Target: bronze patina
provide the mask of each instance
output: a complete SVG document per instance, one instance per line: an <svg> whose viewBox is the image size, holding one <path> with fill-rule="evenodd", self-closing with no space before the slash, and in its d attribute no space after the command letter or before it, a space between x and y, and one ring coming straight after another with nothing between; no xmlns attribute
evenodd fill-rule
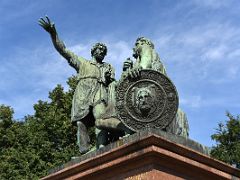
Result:
<svg viewBox="0 0 240 180"><path fill-rule="evenodd" d="M116 105L117 110L119 119L129 128L134 131L138 131L147 127L164 129L166 127L172 122L176 115L178 107L178 96L177 91L175 87L169 78L163 74L157 71L144 69L145 70L141 70L139 76L136 78L127 78L121 79L117 88Z"/></svg>
<svg viewBox="0 0 240 180"><path fill-rule="evenodd" d="M90 139L86 129L94 125L96 136L96 148L101 148L109 143L118 139L123 136L127 136L137 131L143 130L145 128L153 128L166 131L175 134L188 137L188 125L185 113L178 108L178 94L174 85L167 75L166 70L158 54L155 50L154 45L150 40L144 37L138 38L133 49L133 56L135 60L128 58L123 64L123 72L119 81L115 80L114 68L109 64L103 61L108 51L106 45L102 43L96 43L91 50L92 59L88 60L75 54L66 48L65 44L59 38L54 23L53 24L47 16L44 18L40 18L39 21L40 26L49 33L55 48L77 72L78 80L79 80L73 96L71 118L72 122L78 126L77 141L78 146L81 153L87 153L90 149Z"/></svg>

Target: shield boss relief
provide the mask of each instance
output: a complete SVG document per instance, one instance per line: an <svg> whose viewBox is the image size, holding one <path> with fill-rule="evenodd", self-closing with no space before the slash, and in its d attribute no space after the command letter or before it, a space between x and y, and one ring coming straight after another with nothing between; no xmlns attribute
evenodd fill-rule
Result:
<svg viewBox="0 0 240 180"><path fill-rule="evenodd" d="M116 99L117 103L117 111L118 117L126 126L132 130L137 131L147 127L158 128L164 129L173 119L176 115L178 107L178 97L176 89L171 80L164 75L156 71L150 70L141 70L139 79L131 79L127 78L121 79L117 88L117 95Z"/></svg>

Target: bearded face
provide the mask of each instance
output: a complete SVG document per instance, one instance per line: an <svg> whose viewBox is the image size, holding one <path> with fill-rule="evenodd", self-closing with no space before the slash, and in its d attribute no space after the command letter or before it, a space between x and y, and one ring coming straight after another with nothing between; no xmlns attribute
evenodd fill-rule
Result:
<svg viewBox="0 0 240 180"><path fill-rule="evenodd" d="M107 53L107 48L105 44L99 43L97 43L92 47L91 52L92 57L96 57L94 58L98 61L96 62L102 62Z"/></svg>
<svg viewBox="0 0 240 180"><path fill-rule="evenodd" d="M93 54L93 55L96 59L97 61L102 62L105 56L106 55L105 50L104 48L99 47L97 48L96 48Z"/></svg>
<svg viewBox="0 0 240 180"><path fill-rule="evenodd" d="M140 56L143 46L143 45L146 43L140 40L135 43L135 47L133 49L133 57L136 58Z"/></svg>
<svg viewBox="0 0 240 180"><path fill-rule="evenodd" d="M136 104L138 109L139 109L143 116L147 116L151 110L153 103L153 98L152 98L150 90L146 89L140 89L137 93L137 99Z"/></svg>
<svg viewBox="0 0 240 180"><path fill-rule="evenodd" d="M144 47L145 48L146 46L152 48L150 49L154 49L154 46L152 42L148 39L144 37L141 37L137 39L135 45L135 47L133 49L133 57L135 58L139 57Z"/></svg>

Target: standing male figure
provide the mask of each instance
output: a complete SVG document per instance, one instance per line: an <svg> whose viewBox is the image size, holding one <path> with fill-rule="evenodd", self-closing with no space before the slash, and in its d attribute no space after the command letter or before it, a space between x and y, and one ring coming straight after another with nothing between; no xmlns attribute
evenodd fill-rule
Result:
<svg viewBox="0 0 240 180"><path fill-rule="evenodd" d="M77 72L79 81L73 96L71 118L72 122L76 122L78 126L78 143L80 152L83 153L87 152L90 148L90 139L86 129L91 125L94 125L94 121L99 118L104 114L108 101L108 87L111 82L114 81L114 76L115 76L113 67L110 64L103 62L104 58L107 53L107 47L101 43L97 43L93 46L91 50L92 60L90 61L76 55L72 52L65 48L65 44L59 39L54 23L52 23L46 15L46 19L42 18L39 19L39 25L43 27L50 35L54 46L59 53L68 61L69 65L73 67ZM97 148L102 146L106 144L106 140L107 132L103 130L96 129L97 141Z"/></svg>

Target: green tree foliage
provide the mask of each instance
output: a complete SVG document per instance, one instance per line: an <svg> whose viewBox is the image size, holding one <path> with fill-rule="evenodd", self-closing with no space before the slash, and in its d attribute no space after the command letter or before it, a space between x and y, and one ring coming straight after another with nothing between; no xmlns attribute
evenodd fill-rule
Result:
<svg viewBox="0 0 240 180"><path fill-rule="evenodd" d="M34 106L35 113L31 116L26 116L24 121L21 122L13 120L13 109L4 105L0 105L0 179L39 179L39 177L45 176L51 168L63 164L71 159L71 157L80 155L76 143L76 127L71 124L70 118L72 98L75 87L76 89L77 81L76 77L71 77L68 81L69 88L66 93L61 85L57 85L49 94L49 101L43 101L39 100Z"/></svg>
<svg viewBox="0 0 240 180"><path fill-rule="evenodd" d="M220 123L218 124L218 128L216 129L216 133L211 136L213 140L217 142L216 146L213 147L211 151L211 156L232 165L236 165L239 169L240 167L240 116L235 117L233 116L229 113L227 113L227 117L229 118L226 122L226 124Z"/></svg>

